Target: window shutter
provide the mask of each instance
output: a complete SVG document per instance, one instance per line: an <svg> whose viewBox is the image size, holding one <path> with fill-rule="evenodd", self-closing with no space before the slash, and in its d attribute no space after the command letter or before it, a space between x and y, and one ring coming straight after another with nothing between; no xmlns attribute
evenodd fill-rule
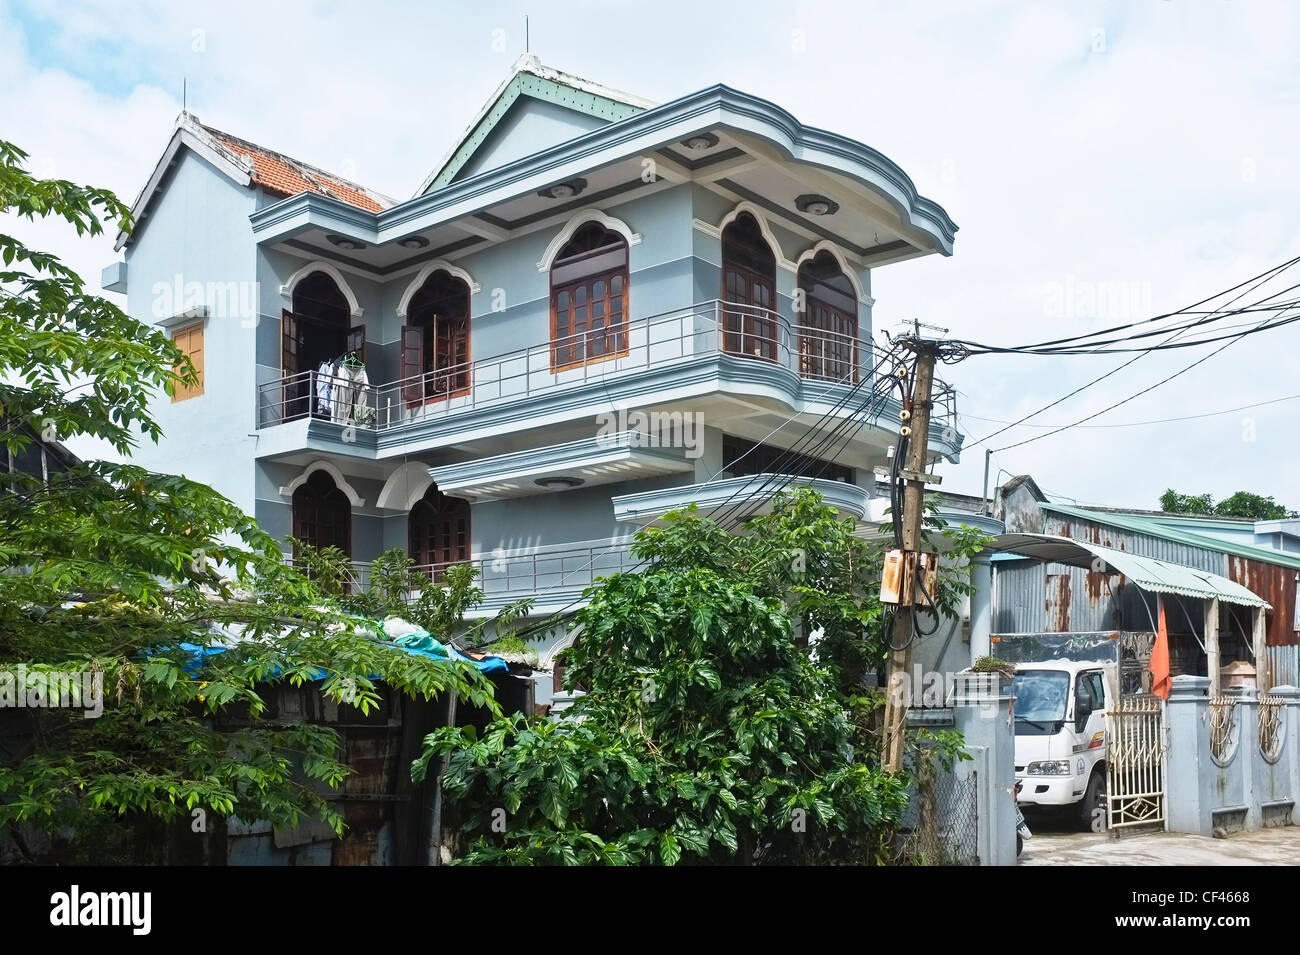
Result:
<svg viewBox="0 0 1300 955"><path fill-rule="evenodd" d="M365 359L365 325L359 325L350 329L347 335L346 348L346 352L355 352L359 360L364 363Z"/></svg>
<svg viewBox="0 0 1300 955"><path fill-rule="evenodd" d="M286 310L282 312L282 376L288 377L298 372L298 354L297 321L293 313Z"/></svg>
<svg viewBox="0 0 1300 955"><path fill-rule="evenodd" d="M423 399L423 385L424 361L423 357L424 329L419 326L402 326L401 340L402 346L400 377L403 382L403 399L408 402L417 402Z"/></svg>
<svg viewBox="0 0 1300 955"><path fill-rule="evenodd" d="M199 323L175 331L172 337L174 345L188 357L193 365L197 380L195 385L176 383L172 395L173 403L204 394L203 324ZM179 373L181 365L176 369Z"/></svg>

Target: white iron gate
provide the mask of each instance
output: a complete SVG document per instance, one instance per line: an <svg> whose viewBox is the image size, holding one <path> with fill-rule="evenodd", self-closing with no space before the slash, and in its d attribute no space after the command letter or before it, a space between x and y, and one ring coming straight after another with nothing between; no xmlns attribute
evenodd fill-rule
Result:
<svg viewBox="0 0 1300 955"><path fill-rule="evenodd" d="M1154 695L1120 696L1106 714L1109 753L1107 763L1107 824L1111 831L1146 826L1165 826L1165 740L1164 701Z"/></svg>

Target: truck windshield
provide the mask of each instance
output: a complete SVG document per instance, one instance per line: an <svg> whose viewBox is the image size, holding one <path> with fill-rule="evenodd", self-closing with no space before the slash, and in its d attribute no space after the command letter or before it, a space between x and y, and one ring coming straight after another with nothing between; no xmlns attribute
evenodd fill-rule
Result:
<svg viewBox="0 0 1300 955"><path fill-rule="evenodd" d="M1014 675L1014 715L1016 723L1047 724L1057 724L1065 719L1070 677L1068 672L1056 670L1023 670Z"/></svg>

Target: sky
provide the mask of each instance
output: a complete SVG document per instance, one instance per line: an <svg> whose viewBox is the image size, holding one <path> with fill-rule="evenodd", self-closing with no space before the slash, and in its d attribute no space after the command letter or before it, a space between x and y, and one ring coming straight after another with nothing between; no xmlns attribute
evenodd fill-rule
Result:
<svg viewBox="0 0 1300 955"><path fill-rule="evenodd" d="M924 195L942 204L960 227L953 257L929 256L873 272L876 331L916 318L964 339L1010 346L1089 331L1189 305L1300 254L1300 6L1263 0L1075 0L1071 2L735 3L592 4L555 0L545 4L312 3L0 2L0 136L27 150L33 172L108 187L130 202L140 190L170 136L186 83L189 108L206 123L407 199L453 144L524 49L524 15L529 13L531 50L546 64L660 102L721 82L773 101L803 121L864 141L901 165ZM1020 426L979 445L977 440L1120 364L1120 357L975 357L940 370L957 392L961 429L970 442L960 464L940 467L946 491L981 494L987 445L993 447L989 480L1028 472L1057 501L1153 508L1165 488L1224 497L1240 489L1262 493L1300 510L1300 400L1274 401L1300 392L1299 325L1245 338L1219 355L1090 423L1013 449L999 449L1050 429ZM1148 356L1032 420L1053 425L1074 422L1154 384L1210 351L1209 347ZM115 259L111 237L87 240L51 223L10 222L0 227L68 262L96 285L100 269Z"/></svg>

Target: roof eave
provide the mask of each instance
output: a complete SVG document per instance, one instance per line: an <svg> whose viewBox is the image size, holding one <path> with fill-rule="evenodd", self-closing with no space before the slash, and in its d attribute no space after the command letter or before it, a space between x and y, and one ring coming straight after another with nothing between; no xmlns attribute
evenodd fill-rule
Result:
<svg viewBox="0 0 1300 955"><path fill-rule="evenodd" d="M712 127L728 127L767 139L787 160L839 172L874 190L896 210L911 239L923 244L921 251L951 255L957 226L939 204L922 196L902 169L876 150L843 136L800 124L791 114L769 102L724 86L716 86L610 124L474 177L449 184L377 213L366 213L369 232L355 236L369 242L386 242L414 231L470 214L598 166L652 150ZM327 198L305 194L270 205L252 215L254 232L274 241L285 225L306 210L330 211Z"/></svg>
<svg viewBox="0 0 1300 955"><path fill-rule="evenodd" d="M147 216L148 206L159 191L168 172L178 160L178 155L182 147L188 148L206 160L226 176L239 185L247 187L253 182L251 171L239 164L234 163L222 152L213 148L186 125L182 124L177 126L153 171L131 206L131 216L137 227ZM115 240L114 251L120 251L134 234L119 230Z"/></svg>

